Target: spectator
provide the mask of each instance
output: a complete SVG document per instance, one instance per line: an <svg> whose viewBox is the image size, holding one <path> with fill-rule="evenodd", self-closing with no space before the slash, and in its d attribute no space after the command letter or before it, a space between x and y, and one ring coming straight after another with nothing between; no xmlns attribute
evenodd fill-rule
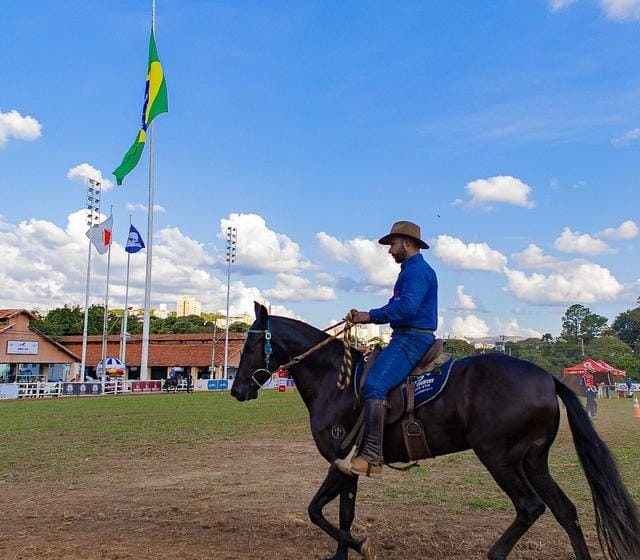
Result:
<svg viewBox="0 0 640 560"><path fill-rule="evenodd" d="M598 391L595 386L589 386L586 391L586 406L585 408L587 413L591 418L595 418L597 411L596 394Z"/></svg>

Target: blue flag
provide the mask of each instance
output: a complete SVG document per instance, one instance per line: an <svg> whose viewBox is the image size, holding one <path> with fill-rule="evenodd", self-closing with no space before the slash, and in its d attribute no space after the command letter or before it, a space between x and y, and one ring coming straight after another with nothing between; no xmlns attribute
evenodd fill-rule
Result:
<svg viewBox="0 0 640 560"><path fill-rule="evenodd" d="M136 253L146 247L141 236L137 229L132 225L130 225L130 229L127 241L125 248L125 251L129 253Z"/></svg>

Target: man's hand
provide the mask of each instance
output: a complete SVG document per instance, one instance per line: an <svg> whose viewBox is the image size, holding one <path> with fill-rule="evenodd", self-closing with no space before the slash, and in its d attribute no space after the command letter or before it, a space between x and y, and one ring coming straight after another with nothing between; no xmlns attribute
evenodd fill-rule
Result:
<svg viewBox="0 0 640 560"><path fill-rule="evenodd" d="M371 322L370 319L369 313L367 312L358 311L357 309L351 309L347 315L347 320L354 324L362 324Z"/></svg>

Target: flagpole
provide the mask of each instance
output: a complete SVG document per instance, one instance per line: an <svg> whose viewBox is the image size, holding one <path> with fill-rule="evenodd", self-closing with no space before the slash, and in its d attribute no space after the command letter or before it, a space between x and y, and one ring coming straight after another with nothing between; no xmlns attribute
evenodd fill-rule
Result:
<svg viewBox="0 0 640 560"><path fill-rule="evenodd" d="M126 351L127 339L128 317L128 300L129 286L130 264L131 253L127 251L127 256L126 279L125 295L124 312L121 327L121 335L120 358L126 369ZM130 228L131 226L131 213L129 216Z"/></svg>
<svg viewBox="0 0 640 560"><path fill-rule="evenodd" d="M154 191L154 131L153 121L148 126L149 152L149 181L148 204L147 243L145 283L144 311L140 379L143 380L148 380L148 360L150 325L150 291L152 263L153 231ZM152 32L155 36L155 0L152 0Z"/></svg>
<svg viewBox="0 0 640 560"><path fill-rule="evenodd" d="M103 380L106 376L106 363L107 351L108 329L108 300L109 294L110 272L111 252L112 244L110 238L109 242L108 255L107 270L106 285L105 300L103 322L102 345L102 351L101 355L102 365L102 370ZM110 216L112 216L113 205L110 206Z"/></svg>

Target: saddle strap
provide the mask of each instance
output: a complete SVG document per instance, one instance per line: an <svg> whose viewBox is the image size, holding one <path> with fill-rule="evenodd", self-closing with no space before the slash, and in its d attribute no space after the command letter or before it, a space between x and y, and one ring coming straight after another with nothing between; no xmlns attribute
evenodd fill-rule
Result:
<svg viewBox="0 0 640 560"><path fill-rule="evenodd" d="M407 402L406 410L407 414L412 421L413 419L413 415L415 407L415 383L413 378L409 377L406 384Z"/></svg>
<svg viewBox="0 0 640 560"><path fill-rule="evenodd" d="M344 439L341 445L341 451L343 452L352 447L352 443L356 438L360 431L364 421L364 407L360 413L353 428Z"/></svg>
<svg viewBox="0 0 640 560"><path fill-rule="evenodd" d="M402 428L405 445L407 453L411 462L415 462L419 459L432 458L433 455L427 443L425 434L422 422L414 417L415 399L415 384L412 378L409 378L406 385L407 402L406 411L406 416L402 423Z"/></svg>

